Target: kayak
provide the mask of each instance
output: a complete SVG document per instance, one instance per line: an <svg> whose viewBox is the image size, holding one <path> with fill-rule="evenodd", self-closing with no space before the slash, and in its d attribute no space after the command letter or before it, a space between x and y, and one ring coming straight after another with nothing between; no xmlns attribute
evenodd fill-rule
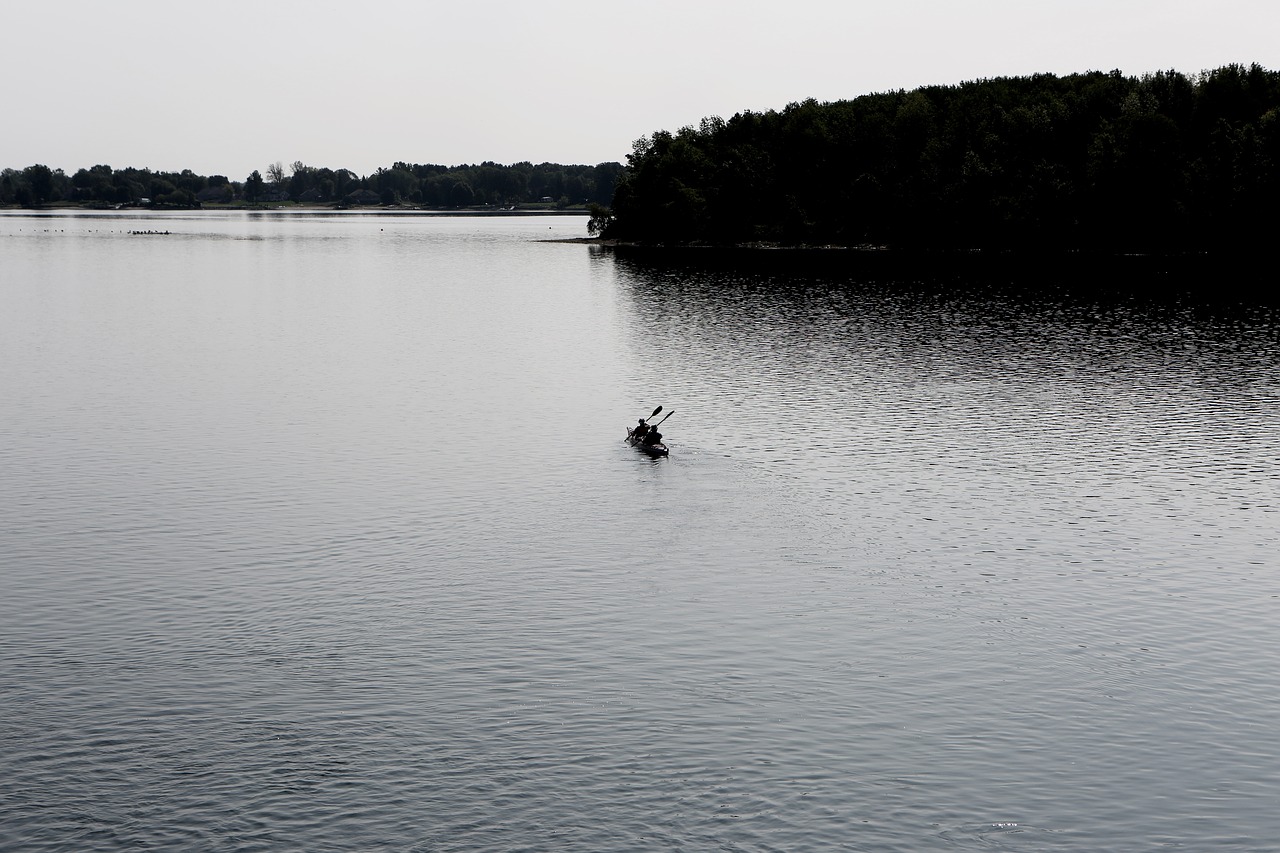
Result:
<svg viewBox="0 0 1280 853"><path fill-rule="evenodd" d="M669 455L669 448L663 443L647 444L641 439L637 439L634 434L634 429L628 427L627 432L627 441L630 445L639 449L652 457L660 457Z"/></svg>

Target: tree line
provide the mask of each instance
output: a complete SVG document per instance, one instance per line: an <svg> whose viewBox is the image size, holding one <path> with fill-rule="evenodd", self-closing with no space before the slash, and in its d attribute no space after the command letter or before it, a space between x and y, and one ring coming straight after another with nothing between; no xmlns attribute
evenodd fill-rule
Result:
<svg viewBox="0 0 1280 853"><path fill-rule="evenodd" d="M269 164L263 173L255 170L241 182L220 175L201 176L189 170L169 172L132 168L116 169L104 164L81 169L70 175L42 164L0 171L0 205L36 206L53 203L77 203L92 206L141 205L188 208L220 203L309 202L339 205L406 204L436 208L496 207L550 202L558 206L609 204L623 165L609 162L592 165L533 164L525 161L508 166L486 161L477 165L450 166L399 162L363 177L349 170L313 167L296 160L288 169L280 162Z"/></svg>
<svg viewBox="0 0 1280 853"><path fill-rule="evenodd" d="M661 130L635 142L611 209L594 208L591 228L607 236L636 242L866 246L903 248L1176 251L1267 246L1280 224L1280 72L1236 64L1190 76L1173 71L1126 78L1119 71L1001 78L867 95L846 101L793 103L780 111L740 113L727 120L714 116L674 133Z"/></svg>

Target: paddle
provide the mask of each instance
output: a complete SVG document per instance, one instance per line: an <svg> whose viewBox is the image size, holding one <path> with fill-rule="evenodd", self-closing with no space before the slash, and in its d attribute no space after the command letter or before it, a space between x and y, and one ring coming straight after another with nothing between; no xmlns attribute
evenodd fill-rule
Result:
<svg viewBox="0 0 1280 853"><path fill-rule="evenodd" d="M659 406L655 408L649 417L649 419L655 417L663 410L663 406L659 404ZM629 433L627 437L622 440L626 441L630 441L632 437Z"/></svg>
<svg viewBox="0 0 1280 853"><path fill-rule="evenodd" d="M674 410L666 414L662 419L655 424L652 425L651 429L656 429L656 427L662 423L674 413Z"/></svg>

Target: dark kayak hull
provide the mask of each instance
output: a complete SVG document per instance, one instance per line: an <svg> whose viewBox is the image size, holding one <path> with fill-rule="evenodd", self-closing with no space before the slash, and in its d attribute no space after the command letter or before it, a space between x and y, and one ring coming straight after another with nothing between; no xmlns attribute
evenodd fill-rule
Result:
<svg viewBox="0 0 1280 853"><path fill-rule="evenodd" d="M661 457L669 455L669 450L665 444L661 443L651 444L647 444L642 441L635 438L633 429L628 428L627 433L627 442L632 446L652 457Z"/></svg>

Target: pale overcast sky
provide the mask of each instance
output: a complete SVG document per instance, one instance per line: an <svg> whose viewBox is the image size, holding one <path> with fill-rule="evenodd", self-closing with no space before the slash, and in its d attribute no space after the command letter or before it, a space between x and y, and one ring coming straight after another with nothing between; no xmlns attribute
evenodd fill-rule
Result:
<svg viewBox="0 0 1280 853"><path fill-rule="evenodd" d="M71 172L100 163L225 175L237 181L277 160L369 173L398 160L451 165L484 161L586 163L625 159L633 140L659 129L676 130L705 116L774 109L811 97L827 102L874 92L1003 76L1119 69L1128 76L1172 68L1189 74L1234 62L1280 69L1280 0L886 0L874 3L857 0L651 0L626 4L604 0L456 0L363 0L359 3L330 0L0 0L0 167L23 168L36 162Z"/></svg>

